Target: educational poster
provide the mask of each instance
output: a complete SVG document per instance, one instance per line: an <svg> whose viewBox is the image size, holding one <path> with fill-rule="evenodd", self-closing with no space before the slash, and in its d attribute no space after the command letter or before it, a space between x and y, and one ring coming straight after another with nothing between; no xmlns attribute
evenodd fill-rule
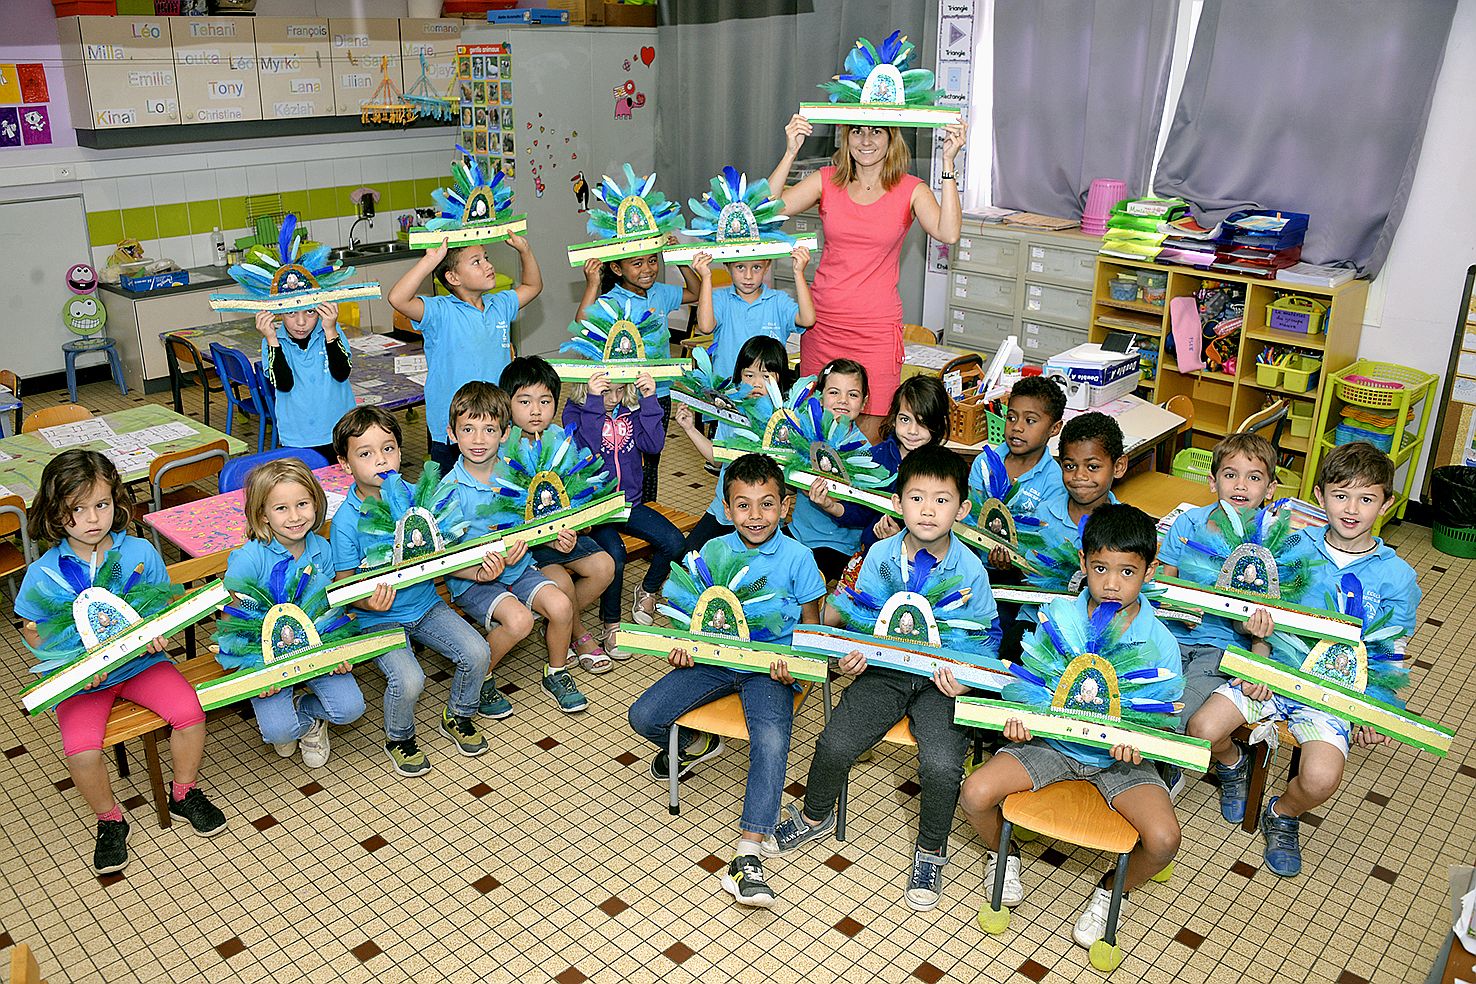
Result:
<svg viewBox="0 0 1476 984"><path fill-rule="evenodd" d="M391 18L329 18L329 35L335 115L362 116L364 104L372 102L387 75L395 93L403 92L404 84L398 19Z"/></svg>
<svg viewBox="0 0 1476 984"><path fill-rule="evenodd" d="M947 0L941 6L937 48L938 58L935 70L935 84L942 92L938 105L960 107L964 121L969 122L969 97L971 86L976 7L975 0ZM933 272L947 272L949 265L949 245L927 238L926 268ZM937 194L941 188L943 130L935 129L930 131L933 144L930 185ZM960 195L964 195L967 146L955 158L956 185Z"/></svg>
<svg viewBox="0 0 1476 984"><path fill-rule="evenodd" d="M168 17L101 17L61 18L57 22L64 52L80 51L79 67L84 74L91 114L84 103L74 98L72 109L74 126L79 129L111 129L180 123L180 113L171 32Z"/></svg>
<svg viewBox="0 0 1476 984"><path fill-rule="evenodd" d="M48 145L52 143L52 136L48 89L43 65L39 63L0 63L0 149Z"/></svg>
<svg viewBox="0 0 1476 984"><path fill-rule="evenodd" d="M510 181L517 177L516 155L517 141L515 135L518 116L514 104L515 90L511 43L457 45L456 67L460 98L460 142L488 174L500 169Z"/></svg>
<svg viewBox="0 0 1476 984"><path fill-rule="evenodd" d="M308 17L255 17L254 22L262 118L269 119L334 116L334 100L328 20Z"/></svg>
<svg viewBox="0 0 1476 984"><path fill-rule="evenodd" d="M173 39L173 56L181 118L184 124L249 121L262 119L262 104L256 58L256 43L252 18L232 17L169 17Z"/></svg>

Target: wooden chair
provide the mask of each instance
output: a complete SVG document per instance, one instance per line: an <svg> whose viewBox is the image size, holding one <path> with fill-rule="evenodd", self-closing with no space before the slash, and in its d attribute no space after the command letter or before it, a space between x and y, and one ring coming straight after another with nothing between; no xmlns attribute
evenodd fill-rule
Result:
<svg viewBox="0 0 1476 984"><path fill-rule="evenodd" d="M46 980L40 976L40 967L28 944L22 943L17 943L13 951L10 964L10 984L47 984Z"/></svg>
<svg viewBox="0 0 1476 984"><path fill-rule="evenodd" d="M195 487L194 483L219 475L229 458L227 442L221 439L194 447L157 456L150 464L149 475L151 498L148 508L139 513L140 522L144 514L207 498L214 494ZM156 547L160 546L157 532L150 526L150 532Z"/></svg>
<svg viewBox="0 0 1476 984"><path fill-rule="evenodd" d="M1096 850L1118 854L1106 930L1103 938L1091 946L1089 959L1093 967L1104 972L1111 972L1122 962L1123 954L1117 942L1117 926L1125 883L1129 855L1138 842L1137 831L1124 817L1112 810L1093 784L1087 781L1074 780L1054 783L1038 791L1015 793L1006 798L1002 806L1003 820L999 846L999 857L1007 856L1013 829L1016 825L1026 826L1041 835ZM1006 865L1000 862L996 868L989 902L980 910L978 921L981 929L992 934L1001 934L1008 928L1011 913L1002 904ZM1151 878L1161 883L1170 879L1173 868L1172 864Z"/></svg>
<svg viewBox="0 0 1476 984"><path fill-rule="evenodd" d="M199 351L188 338L171 335L165 337L165 345L174 410L183 415L182 388L185 384L193 382L200 387L202 398L202 411L203 423L208 427L210 422L211 394L223 392L223 387L218 383L213 366L204 359ZM185 373L192 374L196 379L190 380Z"/></svg>
<svg viewBox="0 0 1476 984"><path fill-rule="evenodd" d="M674 524L684 535L690 533L700 520L700 516L657 502L651 502L650 507ZM652 549L650 544L646 541L627 534L622 534L622 541L626 550L627 562L648 557Z"/></svg>
<svg viewBox="0 0 1476 984"><path fill-rule="evenodd" d="M7 538L0 542L0 576L5 577L12 596L17 597L17 588L14 582L14 575L35 560L34 549L27 530L26 502L19 496L9 495L0 498L0 535ZM21 535L21 547L19 551L9 537L17 532Z"/></svg>
<svg viewBox="0 0 1476 984"><path fill-rule="evenodd" d="M749 735L740 695L730 694L688 712L676 720L670 728L668 748L669 790L669 811L671 815L679 815L679 786L680 778L678 736L681 727L709 733L736 740L749 741ZM807 682L795 696L793 709L796 714L815 686ZM823 685L824 700L822 710L825 720L829 720L830 702L830 686L828 678Z"/></svg>
<svg viewBox="0 0 1476 984"><path fill-rule="evenodd" d="M1267 436L1273 447L1277 447L1288 418L1290 403L1287 399L1278 399L1244 418L1235 429L1235 433L1260 433L1270 428L1271 433Z"/></svg>
<svg viewBox="0 0 1476 984"><path fill-rule="evenodd" d="M1187 446L1187 436L1192 430L1196 415L1194 400L1186 394L1180 394L1172 397L1162 405L1165 409L1183 418L1184 422L1175 432L1176 440L1175 449Z"/></svg>
<svg viewBox="0 0 1476 984"><path fill-rule="evenodd" d="M9 389L19 405L22 401L21 381L15 372L8 370L0 370L0 386ZM20 433L23 419L23 406L18 405L14 412L14 418L13 433Z"/></svg>
<svg viewBox="0 0 1476 984"><path fill-rule="evenodd" d="M1248 724L1238 729L1232 736L1249 747L1250 767L1245 814L1241 822L1242 830L1253 835L1258 829L1272 757L1264 747L1251 744L1251 729ZM1300 763L1300 746L1298 741L1290 732L1286 722L1282 721L1277 724L1280 744L1291 749L1288 770L1288 782L1299 774Z"/></svg>
<svg viewBox="0 0 1476 984"><path fill-rule="evenodd" d="M39 410L25 417L21 429L21 433L31 433L43 428L90 419L94 416L92 412L79 404L69 403Z"/></svg>
<svg viewBox="0 0 1476 984"><path fill-rule="evenodd" d="M932 345L936 345L938 341L937 335L932 330L918 324L903 324L903 339L905 343L916 343Z"/></svg>

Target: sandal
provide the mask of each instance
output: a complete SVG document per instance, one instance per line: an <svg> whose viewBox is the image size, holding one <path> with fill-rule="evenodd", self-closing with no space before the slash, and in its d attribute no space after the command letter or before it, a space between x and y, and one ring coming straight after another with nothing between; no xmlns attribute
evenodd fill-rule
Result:
<svg viewBox="0 0 1476 984"><path fill-rule="evenodd" d="M607 672L612 668L611 658L589 634L585 633L576 640L570 651L570 657L577 662L581 669L594 674L599 674ZM589 643L593 645L592 651L588 653L579 653L576 648L583 643Z"/></svg>
<svg viewBox="0 0 1476 984"><path fill-rule="evenodd" d="M614 661L629 661L632 655L618 648L616 641L618 637L618 625L605 625L601 639L604 652Z"/></svg>

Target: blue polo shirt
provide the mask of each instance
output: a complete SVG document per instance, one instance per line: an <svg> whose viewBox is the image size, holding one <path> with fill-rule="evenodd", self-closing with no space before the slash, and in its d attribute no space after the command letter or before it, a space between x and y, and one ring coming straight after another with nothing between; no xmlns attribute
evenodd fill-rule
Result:
<svg viewBox="0 0 1476 984"><path fill-rule="evenodd" d="M969 588L970 596L962 605L940 615L940 619L968 620L988 626L984 655L997 656L1002 634L998 621L998 612L986 570L978 555L950 532L948 550L932 571L929 580L961 577L960 588ZM903 565L905 530L874 544L866 554L857 578L856 589L884 601L892 595L887 582L882 576L882 566L889 565L897 575L911 564Z"/></svg>
<svg viewBox="0 0 1476 984"><path fill-rule="evenodd" d="M446 481L454 483L462 517L470 523L463 539L470 540L489 534L492 528L491 518L498 504L499 494L493 486L477 479L468 472L462 459L458 459ZM531 548L518 563L507 565L497 581L508 584L513 583L534 564ZM477 582L464 577L448 576L447 582L453 597L458 598Z"/></svg>
<svg viewBox="0 0 1476 984"><path fill-rule="evenodd" d="M422 319L414 324L422 334L427 366L425 389L426 421L432 439L440 443L446 442L450 402L456 391L465 383L476 380L496 381L511 360L511 325L520 310L516 290L482 294L483 309L478 308L451 295L421 297L424 307Z"/></svg>
<svg viewBox="0 0 1476 984"><path fill-rule="evenodd" d="M782 603L783 632L772 639L754 640L783 645L790 644L794 626L799 620L803 606L825 595L825 583L810 550L779 531L758 547L749 547L736 530L707 542L700 552L703 559L715 562L717 557L739 555L749 569L744 583L752 583L760 578L765 578L765 591L774 593Z"/></svg>
<svg viewBox="0 0 1476 984"><path fill-rule="evenodd" d="M672 284L658 281L648 288L645 295L636 294L618 282L600 298L608 299L620 309L629 309L634 315L650 309L664 328L668 327L668 315L682 306L683 288ZM658 359L669 358L671 354L669 341L662 351L647 350L647 358ZM657 398L665 398L669 395L671 387L670 381L657 381Z"/></svg>
<svg viewBox="0 0 1476 984"><path fill-rule="evenodd" d="M1064 482L1059 464L1047 448L1035 465L1015 480L1015 491L1008 503L1014 515L1033 516L1041 503L1046 499L1064 490ZM970 471L969 484L972 489L985 495L984 456L976 456ZM995 448L1003 460L1010 452L1006 443Z"/></svg>
<svg viewBox="0 0 1476 984"><path fill-rule="evenodd" d="M1326 544L1326 527L1305 530L1300 534L1327 562L1316 567L1308 597L1312 606L1321 605L1336 595L1338 579L1345 573L1355 574L1362 586L1366 616L1371 622L1386 612L1391 615L1391 624L1404 628L1404 638L1394 641L1394 648L1400 652L1417 626L1417 609L1422 597L1414 569L1380 538L1374 537L1376 548L1367 554L1357 555L1343 567L1337 566L1346 559L1335 555Z"/></svg>
<svg viewBox="0 0 1476 984"><path fill-rule="evenodd" d="M349 572L358 573L367 551L362 544L358 527L363 501L355 485L350 488L343 503L332 518L331 543L333 563L338 573ZM354 606L353 613L361 628L368 629L387 624L403 625L418 621L440 601L433 579L397 590L392 606L387 612L374 612Z"/></svg>
<svg viewBox="0 0 1476 984"><path fill-rule="evenodd" d="M292 387L287 390L277 390L275 398L276 424L280 432L280 444L292 447L314 447L332 443L332 428L341 417L356 406L356 399L349 380L335 381L329 372L326 334L320 321L309 336L305 348L299 347L282 325L277 328L278 343L292 374ZM262 340L262 367L270 366L271 354L267 340ZM343 336L339 335L334 343L349 357L349 348Z"/></svg>
<svg viewBox="0 0 1476 984"><path fill-rule="evenodd" d="M797 302L788 294L765 285L752 303L742 298L731 285L713 291L712 302L715 321L712 344L709 348L715 372L729 380L736 374L735 361L741 348L749 339L760 336L772 337L783 345L795 331L803 331L795 323L798 313Z"/></svg>
<svg viewBox="0 0 1476 984"><path fill-rule="evenodd" d="M1081 549L1080 525L1070 517L1070 496L1063 488L1058 494L1045 498L1036 509L1035 516L1041 523L1039 533L1048 551L1061 551L1067 548L1074 552ZM1063 571L1046 567L1043 563L1039 573L1025 572L1024 578L1037 587L1066 588L1072 576L1080 568L1078 560L1071 568ZM1023 606L1020 617L1034 618L1035 606ZM1117 497L1109 491L1107 498L1109 504L1119 503ZM1029 555L1033 560L1039 551L1030 551Z"/></svg>
<svg viewBox="0 0 1476 984"><path fill-rule="evenodd" d="M75 595L60 577L60 561L63 556L69 556L88 566L73 550L67 540L63 540L27 567L14 607L15 614L24 620L37 621L48 613L42 602L70 604ZM109 580L116 587L120 587L140 563L144 566L142 581L152 584L168 584L170 579L162 558L150 542L123 532L111 534L111 548L118 551L118 569ZM99 689L121 683L153 665L170 660L169 654L144 652L133 659L111 669ZM99 558L105 557L108 551L103 551Z"/></svg>
<svg viewBox="0 0 1476 984"><path fill-rule="evenodd" d="M303 593L303 599L332 584L336 571L331 544L327 540L313 531L305 538L302 556L294 559L286 548L274 538L269 541L249 540L230 554L224 578L226 587L235 594L241 584L263 585L268 581L275 566L285 559L292 562L288 569L287 586L293 590L304 569L311 567L311 574ZM252 660L243 660L218 653L217 657L223 667L229 670L263 665L259 649Z"/></svg>
<svg viewBox="0 0 1476 984"><path fill-rule="evenodd" d="M1140 594L1138 612L1121 636L1121 642L1126 645L1142 644L1135 650L1147 665L1133 668L1154 668L1168 670L1176 676L1161 699L1176 702L1183 694L1182 668L1179 648L1173 635L1157 617L1148 599ZM1084 590L1077 598L1052 601L1047 607L1047 615L1057 623L1085 626L1089 618L1088 606L1089 592ZM1071 742L1045 738L1041 741L1084 764L1099 768L1108 768L1115 762L1109 751ZM1165 714L1163 718L1163 730L1175 730L1177 715ZM1045 680L1046 685L1053 688L1060 680ZM1003 699L1012 700L1007 684ZM1036 628L1037 640L1043 634Z"/></svg>

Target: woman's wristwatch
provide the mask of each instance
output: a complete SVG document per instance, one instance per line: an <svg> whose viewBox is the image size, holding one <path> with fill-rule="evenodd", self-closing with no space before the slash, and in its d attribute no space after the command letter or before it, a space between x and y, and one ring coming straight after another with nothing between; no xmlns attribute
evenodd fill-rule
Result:
<svg viewBox="0 0 1476 984"><path fill-rule="evenodd" d="M952 171L944 171L940 173L940 180L956 180L956 174Z"/></svg>

